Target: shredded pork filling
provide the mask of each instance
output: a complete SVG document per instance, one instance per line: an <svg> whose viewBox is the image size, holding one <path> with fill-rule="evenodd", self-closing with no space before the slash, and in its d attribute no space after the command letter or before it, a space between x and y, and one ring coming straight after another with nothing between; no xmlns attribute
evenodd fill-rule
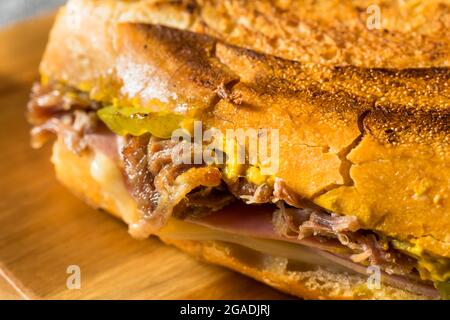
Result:
<svg viewBox="0 0 450 320"><path fill-rule="evenodd" d="M191 219L200 218L221 209L235 201L243 201L249 205L269 203L274 204L273 225L275 232L286 239L301 239L314 238L323 243L336 242L348 255L349 259L357 264L379 266L387 273L417 279L416 260L390 247L389 241L370 231L362 230L355 216L343 216L326 212L304 199L288 188L282 180L276 178L273 185L263 184L258 186L240 178L233 182L227 181L222 175L221 168L216 166L176 164L172 161L182 150L181 143L158 139L147 134L138 137L127 136L120 155L113 156L117 148L110 152L110 156L121 162L127 187L137 203L142 215L140 222L130 227L131 233L137 237L145 237L158 231L172 216L179 219ZM43 85L37 84L33 88L28 110L29 121L34 125L31 133L33 146L39 147L54 134L61 136L69 149L78 154L89 148L95 148L86 137L90 134L105 128L95 115L101 104L91 101L86 94L58 85Z"/></svg>
<svg viewBox="0 0 450 320"><path fill-rule="evenodd" d="M173 163L172 158L182 151L182 143L175 143L169 140L160 140L148 135L138 137L127 136L127 142L122 152L127 183L143 215L141 221L131 227L132 234L138 237L143 238L155 233L165 225L170 217L176 212L179 217L181 213L180 206L188 208L197 215L218 210L233 200L224 192L221 198L216 192L217 199L208 199L214 188L220 189L222 182L222 176L220 171L217 167L180 164ZM189 201L193 201L192 206Z"/></svg>

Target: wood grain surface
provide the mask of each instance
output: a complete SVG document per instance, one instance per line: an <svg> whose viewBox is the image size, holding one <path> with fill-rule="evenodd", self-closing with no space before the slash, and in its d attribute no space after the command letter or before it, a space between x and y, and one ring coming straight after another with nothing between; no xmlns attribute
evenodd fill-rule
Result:
<svg viewBox="0 0 450 320"><path fill-rule="evenodd" d="M156 239L141 241L134 240L128 235L126 226L106 213L92 210L56 182L50 160L50 145L41 150L32 150L29 146L29 128L24 115L30 87L38 77L37 69L52 21L52 16L38 18L0 31L0 127L2 133L0 137L0 191L0 299L225 299L279 299L285 296L264 285L220 267L204 264L171 247L166 246ZM67 289L67 267L77 265L81 270L81 289Z"/></svg>

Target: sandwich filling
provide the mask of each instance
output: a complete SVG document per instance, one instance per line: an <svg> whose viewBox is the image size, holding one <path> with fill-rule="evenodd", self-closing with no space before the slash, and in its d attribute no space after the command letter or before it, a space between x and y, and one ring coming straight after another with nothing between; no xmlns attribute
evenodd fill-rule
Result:
<svg viewBox="0 0 450 320"><path fill-rule="evenodd" d="M35 85L28 108L29 121L34 125L32 132L32 143L34 147L39 147L55 134L62 138L69 149L77 154L91 150L102 153L117 164L121 170L126 188L135 201L141 214L140 219L130 225L130 233L140 239L161 231L173 218L191 224L219 232L244 237L269 240L292 245L306 246L351 269L361 271L361 267L378 266L386 276L382 278L395 285L415 290L425 295L434 297L437 291L432 287L439 289L443 297L448 297L450 274L450 259L416 252L410 244L361 228L357 218L350 213L344 216L329 212L293 192L285 182L275 176L263 176L256 165L247 165L235 167L232 155L223 150L227 160L224 164L212 164L208 163L188 164L174 162L184 149L184 143L171 140L167 134L181 125L184 120L181 116L173 114L156 115L130 110L120 110L91 99L89 94L57 83ZM243 206L251 210L242 210Z"/></svg>

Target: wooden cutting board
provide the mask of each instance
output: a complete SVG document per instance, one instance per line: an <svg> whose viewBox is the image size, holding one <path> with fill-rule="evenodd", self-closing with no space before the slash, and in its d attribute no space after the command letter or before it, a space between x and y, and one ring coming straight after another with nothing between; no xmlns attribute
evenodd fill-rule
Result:
<svg viewBox="0 0 450 320"><path fill-rule="evenodd" d="M41 150L32 150L29 146L29 127L25 120L25 109L31 84L38 79L38 65L46 43L53 17L46 16L13 26L0 32L0 135L0 299L227 299L278 299L287 297L270 288L250 279L220 267L204 264L171 247L163 245L157 238L139 242L130 237L124 224L105 213L92 210L57 183L49 160L50 154L49 146ZM68 289L67 284L68 277L67 268L72 265L80 266L80 289Z"/></svg>

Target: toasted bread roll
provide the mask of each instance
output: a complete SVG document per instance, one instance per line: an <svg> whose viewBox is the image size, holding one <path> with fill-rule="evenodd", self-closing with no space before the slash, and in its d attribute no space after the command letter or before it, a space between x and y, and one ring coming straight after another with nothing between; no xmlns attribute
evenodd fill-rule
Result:
<svg viewBox="0 0 450 320"><path fill-rule="evenodd" d="M103 1L71 1L60 13L41 66L42 75L54 81L61 81L88 92L93 99L109 103L146 106L155 111L171 111L202 120L206 126L224 130L230 128L265 128L278 129L280 133L280 167L276 176L284 180L296 193L330 211L358 217L364 228L411 244L417 252L424 252L443 257L450 257L450 162L450 72L446 67L423 69L390 70L353 67L329 68L325 66L309 66L297 61L287 60L237 47L208 36L160 26L117 22L122 20L160 23L166 9L174 7L169 5L137 12L143 2L132 3ZM164 23L181 28L190 28L182 13L198 11L178 4L180 13ZM416 27L426 33L430 31Z"/></svg>

